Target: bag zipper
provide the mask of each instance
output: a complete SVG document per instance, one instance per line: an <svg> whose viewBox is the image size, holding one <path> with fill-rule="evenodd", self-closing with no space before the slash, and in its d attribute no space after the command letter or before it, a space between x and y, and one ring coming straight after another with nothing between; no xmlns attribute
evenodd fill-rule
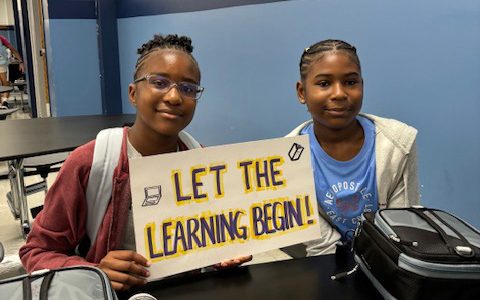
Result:
<svg viewBox="0 0 480 300"><path fill-rule="evenodd" d="M357 262L354 267L350 270L345 272L343 272L330 276L331 280L338 280L346 277L354 273L358 270L359 265ZM365 219L362 213L360 221L357 223L357 227L355 230L351 245L351 252L353 253L354 248L355 240L360 233L361 229L361 225L365 220Z"/></svg>
<svg viewBox="0 0 480 300"><path fill-rule="evenodd" d="M480 279L480 266L474 264L450 265L443 263L436 263L426 262L409 256L403 253L401 253L398 260L398 266L403 269L416 274L423 276L435 278L458 279Z"/></svg>
<svg viewBox="0 0 480 300"><path fill-rule="evenodd" d="M440 218L436 212L437 211L433 209L428 211L431 215L432 215L440 222L449 229L456 234L459 239L465 244L463 245L458 245L454 247L454 251L459 255L465 257L474 257L476 254L474 248L474 246L470 243L466 237L455 228L449 224L442 218ZM455 219L459 219L454 216L450 215Z"/></svg>
<svg viewBox="0 0 480 300"><path fill-rule="evenodd" d="M331 280L338 280L346 277L356 272L359 266L358 262L350 271L344 272L339 273L331 276Z"/></svg>
<svg viewBox="0 0 480 300"><path fill-rule="evenodd" d="M380 213L382 211L380 210L375 213L374 221L374 225L378 227L383 234L388 238L396 243L398 243L404 245L416 247L418 246L418 242L417 241L413 241L402 239L400 239L396 233L390 226L386 221Z"/></svg>
<svg viewBox="0 0 480 300"><path fill-rule="evenodd" d="M392 234L388 236L389 239L397 243L404 245L417 247L418 246L418 242L416 241L411 241L403 239L403 240L399 238L396 234Z"/></svg>

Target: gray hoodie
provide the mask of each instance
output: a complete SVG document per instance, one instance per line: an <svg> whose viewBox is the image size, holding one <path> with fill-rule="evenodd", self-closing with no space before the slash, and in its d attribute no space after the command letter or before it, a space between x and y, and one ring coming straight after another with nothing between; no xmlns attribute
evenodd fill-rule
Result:
<svg viewBox="0 0 480 300"><path fill-rule="evenodd" d="M361 113L360 115L372 121L375 125L375 144L376 166L376 177L379 208L384 208L407 207L419 204L419 190L417 172L416 141L417 130L399 121ZM340 240L341 236L331 225L323 211L319 211L322 217L319 222L323 238L305 243L307 247L307 256L327 254L335 253L336 245ZM301 130L314 121L310 120L300 125L286 136L296 136L300 134Z"/></svg>

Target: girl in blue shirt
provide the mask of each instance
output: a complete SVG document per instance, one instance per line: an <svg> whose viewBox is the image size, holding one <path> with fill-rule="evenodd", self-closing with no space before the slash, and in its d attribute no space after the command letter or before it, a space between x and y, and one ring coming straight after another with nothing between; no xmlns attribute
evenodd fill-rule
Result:
<svg viewBox="0 0 480 300"><path fill-rule="evenodd" d="M322 239L307 243L307 255L314 255L334 253L337 245L345 244L351 241L355 229L362 213L377 210L384 207L405 207L419 203L416 163L415 141L417 130L398 121L360 113L363 99L363 82L360 63L355 47L343 41L337 40L324 40L305 49L300 59L300 79L297 83L297 93L299 102L307 107L312 119L302 124L292 131L289 136L304 134L309 135L317 198L321 218Z"/></svg>

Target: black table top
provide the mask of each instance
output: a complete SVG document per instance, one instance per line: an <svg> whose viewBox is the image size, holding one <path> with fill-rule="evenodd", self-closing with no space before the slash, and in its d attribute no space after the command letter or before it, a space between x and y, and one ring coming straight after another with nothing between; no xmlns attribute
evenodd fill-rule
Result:
<svg viewBox="0 0 480 300"><path fill-rule="evenodd" d="M9 92L13 90L13 87L9 86L0 86L0 93L4 93Z"/></svg>
<svg viewBox="0 0 480 300"><path fill-rule="evenodd" d="M131 295L143 292L148 293L159 299L179 300L184 299L223 299L232 300L239 299L244 300L249 299L303 299L383 299L360 269L355 273L342 280L332 281L329 276L342 272L350 270L354 264L352 259L347 259L334 255L322 256L294 259L263 264L245 266L228 270L216 271L206 273L183 275L150 283L144 287L140 287L126 293L119 293L119 299L128 299Z"/></svg>
<svg viewBox="0 0 480 300"><path fill-rule="evenodd" d="M2 144L0 148L0 161L37 156L39 155L70 151L87 142L94 139L99 131L105 128L118 127L135 120L135 115L117 115L107 116L103 115L43 118L29 119L4 120L0 121L0 140Z"/></svg>
<svg viewBox="0 0 480 300"><path fill-rule="evenodd" d="M15 82L11 83L12 88L14 86L26 86L26 82L25 81L21 81L19 82Z"/></svg>

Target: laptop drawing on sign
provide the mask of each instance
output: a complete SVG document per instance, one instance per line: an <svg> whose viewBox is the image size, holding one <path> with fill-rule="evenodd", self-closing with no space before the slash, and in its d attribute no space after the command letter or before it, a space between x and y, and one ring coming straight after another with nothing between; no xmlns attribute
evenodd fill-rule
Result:
<svg viewBox="0 0 480 300"><path fill-rule="evenodd" d="M144 188L145 195L145 199L142 205L143 206L149 206L156 205L158 204L160 199L161 199L161 186L154 186L152 187L148 187Z"/></svg>

